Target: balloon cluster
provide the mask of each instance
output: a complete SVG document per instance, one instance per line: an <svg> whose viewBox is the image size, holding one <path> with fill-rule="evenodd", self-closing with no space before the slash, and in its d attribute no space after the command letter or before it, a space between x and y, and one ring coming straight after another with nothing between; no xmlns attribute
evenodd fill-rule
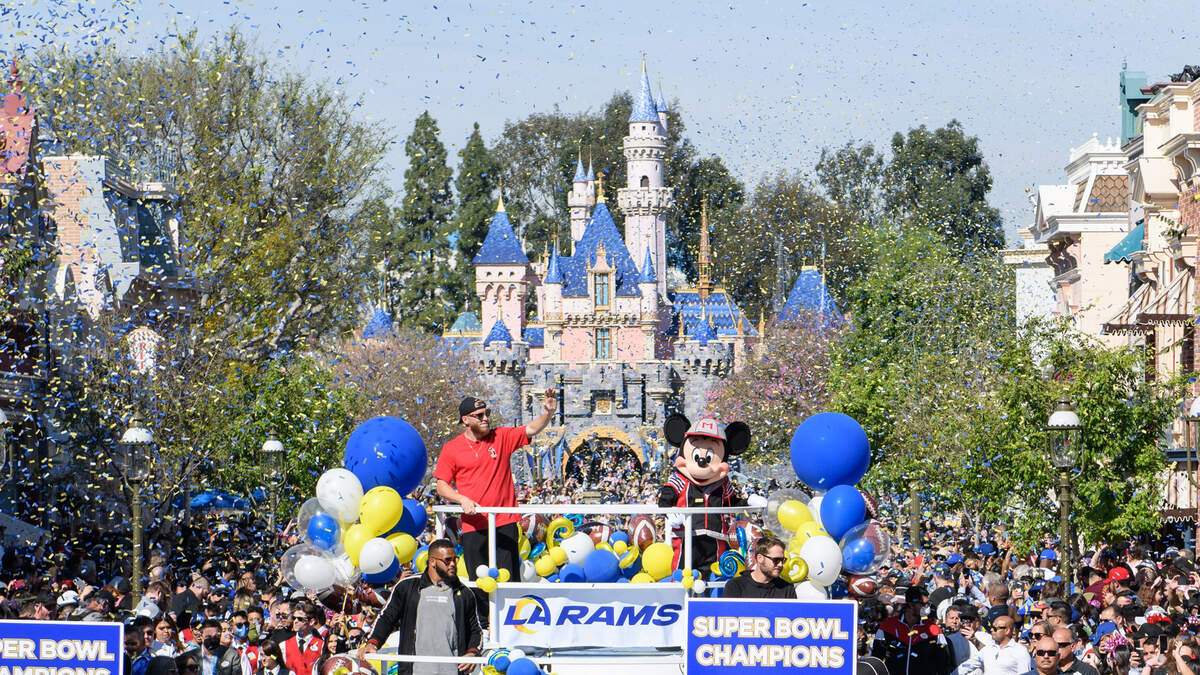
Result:
<svg viewBox="0 0 1200 675"><path fill-rule="evenodd" d="M874 501L855 486L869 468L870 450L866 433L854 419L841 413L824 412L810 417L797 428L791 442L791 462L799 480L816 493L811 498L799 491L780 490L769 496L764 527L786 541L785 560L781 572L783 580L796 584L799 599L822 599L845 596L855 577L874 573L890 557L891 539L885 528L875 520Z"/></svg>
<svg viewBox="0 0 1200 675"><path fill-rule="evenodd" d="M281 558L281 570L288 586L318 592L337 586L349 586L361 579L371 584L384 584L396 578L402 566L418 555L417 539L426 528L428 517L423 505L417 500L401 497L417 488L427 469L428 457L424 443L416 429L403 420L391 417L377 417L360 424L347 439L343 467L327 470L317 481L315 498L308 499L298 510L296 519L303 542L288 549Z"/></svg>
<svg viewBox="0 0 1200 675"><path fill-rule="evenodd" d="M501 648L493 651L487 656L487 663L482 669L483 675L497 675L501 673L508 675L545 675L546 671L542 670L532 659L528 658L522 650Z"/></svg>

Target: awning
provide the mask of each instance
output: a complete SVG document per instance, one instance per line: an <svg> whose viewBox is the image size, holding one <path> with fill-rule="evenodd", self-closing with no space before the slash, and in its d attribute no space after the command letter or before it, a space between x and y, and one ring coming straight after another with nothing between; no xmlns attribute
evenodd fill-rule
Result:
<svg viewBox="0 0 1200 675"><path fill-rule="evenodd" d="M1182 270L1174 281L1163 290L1148 298L1150 285L1144 284L1138 288L1116 316L1104 324L1102 332L1106 334L1144 334L1159 326L1185 326L1191 319L1192 275Z"/></svg>
<svg viewBox="0 0 1200 675"><path fill-rule="evenodd" d="M1145 223L1143 219L1117 244L1104 255L1103 260L1105 264L1113 262L1131 262L1133 254L1144 250L1143 243L1145 232Z"/></svg>
<svg viewBox="0 0 1200 675"><path fill-rule="evenodd" d="M1144 283L1136 288L1121 308L1109 321L1105 322L1102 328L1102 334L1110 335L1131 334L1139 334L1148 332L1148 327L1140 327L1137 322L1137 316L1142 310L1146 298L1151 291L1152 287L1150 283Z"/></svg>

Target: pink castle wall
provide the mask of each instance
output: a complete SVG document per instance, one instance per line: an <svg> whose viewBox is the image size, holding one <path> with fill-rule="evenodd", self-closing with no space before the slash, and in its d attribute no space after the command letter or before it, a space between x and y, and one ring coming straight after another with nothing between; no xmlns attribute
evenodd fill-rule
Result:
<svg viewBox="0 0 1200 675"><path fill-rule="evenodd" d="M563 329L562 348L562 359L569 362L590 361L593 357L593 332L587 328L569 327Z"/></svg>
<svg viewBox="0 0 1200 675"><path fill-rule="evenodd" d="M615 358L620 361L633 362L647 359L644 335L640 329L635 327L624 327L617 330L616 335L616 349Z"/></svg>

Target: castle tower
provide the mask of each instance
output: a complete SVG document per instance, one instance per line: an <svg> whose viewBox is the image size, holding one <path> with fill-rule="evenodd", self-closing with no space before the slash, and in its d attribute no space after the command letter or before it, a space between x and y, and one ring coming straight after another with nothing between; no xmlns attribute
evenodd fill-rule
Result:
<svg viewBox="0 0 1200 675"><path fill-rule="evenodd" d="M665 97L662 92L661 82L659 96L656 103L656 111L660 126L663 128L664 132L668 129L668 116L669 110L666 103Z"/></svg>
<svg viewBox="0 0 1200 675"><path fill-rule="evenodd" d="M501 195L487 234L474 261L476 280L476 291L481 303L481 322L483 330L489 334L493 331L497 322L502 323L510 337L522 338L525 319L525 305L528 287L529 262L508 218Z"/></svg>
<svg viewBox="0 0 1200 675"><path fill-rule="evenodd" d="M707 198L703 198L702 207L699 252L697 267L698 276L697 285L697 290L702 300L706 300L712 294L713 286L711 278L711 259L707 217Z"/></svg>
<svg viewBox="0 0 1200 675"><path fill-rule="evenodd" d="M684 378L687 382L684 412L690 419L698 419L703 412L709 392L732 371L735 355L734 345L719 339L705 310L693 326L687 326L686 334L676 346L676 357L680 362Z"/></svg>
<svg viewBox="0 0 1200 675"><path fill-rule="evenodd" d="M657 279L651 247L646 247L642 267L638 281L638 286L641 296L639 310L641 327L644 335L645 349L645 360L653 359L655 355L656 333L658 326L658 302Z"/></svg>
<svg viewBox="0 0 1200 675"><path fill-rule="evenodd" d="M556 242L548 264L546 275L542 283L544 304L540 309L539 314L545 327L544 338L545 359L552 361L562 360L563 304L563 288L565 280L561 270L558 247Z"/></svg>
<svg viewBox="0 0 1200 675"><path fill-rule="evenodd" d="M585 173L580 152L577 162L576 169L572 183L572 187L567 199L570 213L570 225L572 242L577 242L582 236L590 216L591 209L595 204L594 176L589 165L589 170Z"/></svg>
<svg viewBox="0 0 1200 675"><path fill-rule="evenodd" d="M629 135L624 138L623 145L627 166L627 187L618 190L618 205L625 217L625 243L628 251L643 251L648 245L653 253L656 271L666 271L666 252L665 243L666 215L674 205L673 189L664 185L667 142L666 130L659 120L658 105L652 93L643 57L641 82L629 121ZM657 286L661 295L666 298L666 273L660 273Z"/></svg>

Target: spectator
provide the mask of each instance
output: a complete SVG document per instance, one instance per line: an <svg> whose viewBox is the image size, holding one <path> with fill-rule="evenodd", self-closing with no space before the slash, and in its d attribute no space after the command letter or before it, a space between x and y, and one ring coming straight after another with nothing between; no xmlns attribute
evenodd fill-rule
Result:
<svg viewBox="0 0 1200 675"><path fill-rule="evenodd" d="M1068 673L1079 673L1083 675L1098 675L1096 669L1089 665L1081 662L1076 658L1075 651L1079 643L1074 634L1066 627L1054 629L1052 636L1058 650L1058 667L1061 672Z"/></svg>
<svg viewBox="0 0 1200 675"><path fill-rule="evenodd" d="M314 630L314 616L318 610L310 604L302 601L297 602L291 614L294 635L281 644L285 666L289 671L303 675L311 672L313 664L320 658L323 647L323 640Z"/></svg>
<svg viewBox="0 0 1200 675"><path fill-rule="evenodd" d="M260 647L260 666L258 671L258 675L291 675L291 671L284 665L284 659L278 643L268 639L263 642Z"/></svg>
<svg viewBox="0 0 1200 675"><path fill-rule="evenodd" d="M201 675L242 675L241 664L241 656L236 649L221 645L221 633L219 620L207 619L202 622L201 632Z"/></svg>
<svg viewBox="0 0 1200 675"><path fill-rule="evenodd" d="M1058 647L1053 638L1048 636L1044 636L1034 643L1032 652L1034 665L1034 669L1030 671L1025 675L1058 675L1062 672L1059 666L1059 652Z"/></svg>

